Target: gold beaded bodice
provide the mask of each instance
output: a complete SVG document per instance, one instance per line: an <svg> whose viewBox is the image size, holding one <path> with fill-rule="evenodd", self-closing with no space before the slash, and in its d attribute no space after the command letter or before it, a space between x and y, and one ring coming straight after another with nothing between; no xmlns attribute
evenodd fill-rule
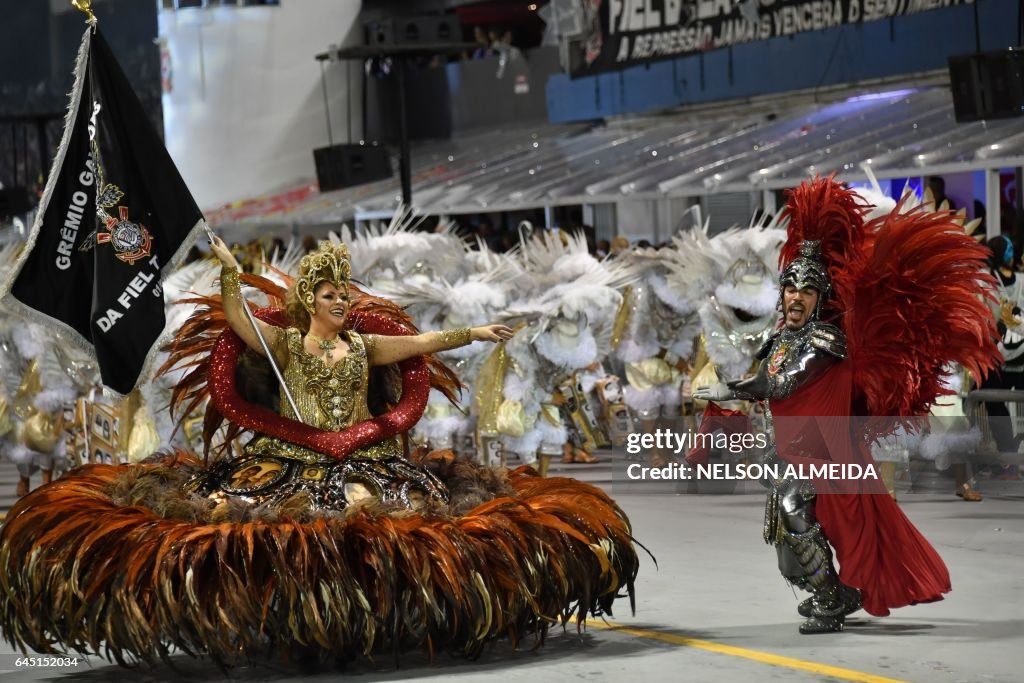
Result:
<svg viewBox="0 0 1024 683"><path fill-rule="evenodd" d="M320 429L331 431L338 431L371 417L367 405L368 365L368 354L367 343L372 341L355 332L345 332L349 346L346 357L329 367L321 357L309 353L304 349L302 332L295 328L290 328L285 332L288 357L283 376L301 414L301 421ZM297 419L283 394L279 412L285 417Z"/></svg>

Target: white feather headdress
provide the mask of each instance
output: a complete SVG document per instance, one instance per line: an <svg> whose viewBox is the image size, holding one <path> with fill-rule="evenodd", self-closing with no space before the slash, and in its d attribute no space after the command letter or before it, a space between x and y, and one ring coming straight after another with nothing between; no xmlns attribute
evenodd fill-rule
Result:
<svg viewBox="0 0 1024 683"><path fill-rule="evenodd" d="M418 274L455 281L472 272L472 262L467 256L469 245L458 235L456 226L443 220L436 232L416 231L424 219L411 211L398 211L387 225L375 224L356 231L344 225L339 233L330 232L329 239L346 243L350 252L353 278L372 287L377 280L399 280Z"/></svg>

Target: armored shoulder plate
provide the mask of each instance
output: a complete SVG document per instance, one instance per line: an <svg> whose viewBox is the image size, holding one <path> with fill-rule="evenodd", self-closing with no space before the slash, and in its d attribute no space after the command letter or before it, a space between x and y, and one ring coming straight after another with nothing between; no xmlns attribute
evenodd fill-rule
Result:
<svg viewBox="0 0 1024 683"><path fill-rule="evenodd" d="M776 332L770 335L761 345L755 355L755 360L763 360L769 356L772 347L776 340L779 336L781 332Z"/></svg>

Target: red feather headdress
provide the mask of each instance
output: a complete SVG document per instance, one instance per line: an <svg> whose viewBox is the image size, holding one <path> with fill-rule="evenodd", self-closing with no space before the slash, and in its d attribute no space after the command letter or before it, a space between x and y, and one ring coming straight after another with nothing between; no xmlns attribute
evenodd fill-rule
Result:
<svg viewBox="0 0 1024 683"><path fill-rule="evenodd" d="M863 245L865 234L864 216L871 208L863 204L855 192L835 181L833 175L826 178L818 177L786 192L788 199L782 218L787 222L787 240L780 253L780 268L785 269L799 254L800 243L806 240L820 241L820 259L827 269L832 285L831 297L824 307L822 320L841 326L841 316L851 303L853 282L864 261Z"/></svg>

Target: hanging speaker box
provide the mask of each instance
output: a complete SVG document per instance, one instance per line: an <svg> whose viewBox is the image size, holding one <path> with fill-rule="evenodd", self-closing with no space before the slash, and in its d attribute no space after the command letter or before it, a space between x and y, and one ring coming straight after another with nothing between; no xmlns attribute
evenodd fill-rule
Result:
<svg viewBox="0 0 1024 683"><path fill-rule="evenodd" d="M951 57L948 62L956 121L964 122L1024 116L1024 48L1012 48L1004 50Z"/></svg>
<svg viewBox="0 0 1024 683"><path fill-rule="evenodd" d="M360 185L386 179L392 176L391 158L384 146L341 144L313 150L319 185L322 192Z"/></svg>

